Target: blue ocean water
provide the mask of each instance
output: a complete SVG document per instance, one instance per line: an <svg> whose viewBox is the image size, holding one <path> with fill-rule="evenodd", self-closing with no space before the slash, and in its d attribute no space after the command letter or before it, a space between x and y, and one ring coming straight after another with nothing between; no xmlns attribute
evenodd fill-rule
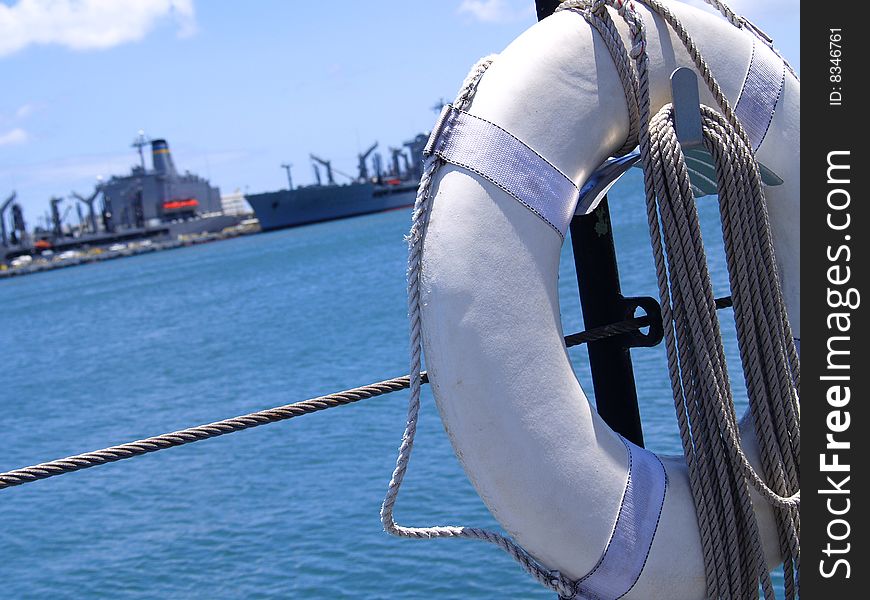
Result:
<svg viewBox="0 0 870 600"><path fill-rule="evenodd" d="M410 216L403 210L0 281L0 406L5 422L0 438L0 470L6 470L253 411L403 374L406 368L405 243ZM498 549L478 542L459 540L411 541L383 534L378 513L404 423L405 392L0 492L0 558L4 598L422 598L552 598ZM453 523L496 526L460 469L426 390L417 446L396 512L401 523L420 525ZM610 193L624 294L656 295L638 173L633 172ZM663 352L660 348L633 351L648 448L663 452L680 451ZM560 274L563 320L567 333L583 329L570 250L566 243ZM715 202L701 201L706 240L719 247ZM710 253L718 295L728 294L722 251ZM591 382L584 349L570 350L580 380L591 395ZM739 364L731 330L727 351L732 368ZM738 397L743 393L738 371L732 377Z"/></svg>

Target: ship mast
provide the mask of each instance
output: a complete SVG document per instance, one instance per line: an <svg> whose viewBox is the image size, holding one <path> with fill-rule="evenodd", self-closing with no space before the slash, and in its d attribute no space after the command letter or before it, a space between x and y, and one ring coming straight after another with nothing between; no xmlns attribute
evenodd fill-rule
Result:
<svg viewBox="0 0 870 600"><path fill-rule="evenodd" d="M151 142L147 139L145 135L144 130L140 129L137 136L134 140L131 146L137 149L139 156L141 169L144 174L145 171L145 163L143 149L146 146Z"/></svg>
<svg viewBox="0 0 870 600"><path fill-rule="evenodd" d="M293 186L291 173L292 163L284 163L280 166L286 170L288 182L288 190L293 190Z"/></svg>

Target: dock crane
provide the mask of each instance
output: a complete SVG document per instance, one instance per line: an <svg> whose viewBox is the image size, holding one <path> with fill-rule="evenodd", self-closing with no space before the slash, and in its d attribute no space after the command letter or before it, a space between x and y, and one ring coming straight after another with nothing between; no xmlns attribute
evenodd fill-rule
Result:
<svg viewBox="0 0 870 600"><path fill-rule="evenodd" d="M402 143L408 149L408 153L411 158L410 160L411 164L409 168L408 176L412 179L418 180L422 177L423 163L423 153L429 137L423 134L419 134L411 140Z"/></svg>
<svg viewBox="0 0 870 600"><path fill-rule="evenodd" d="M358 154L358 163L359 179L361 182L365 182L369 180L369 175L366 161L371 154L378 146L377 140L375 143L362 153Z"/></svg>
<svg viewBox="0 0 870 600"><path fill-rule="evenodd" d="M321 164L326 169L327 175L327 185L337 185L334 179L333 173L336 173L354 182L355 178L344 172L332 167L331 161L320 158L310 153L310 158L317 163ZM313 164L318 184L319 186L321 182L318 169L316 164Z"/></svg>
<svg viewBox="0 0 870 600"><path fill-rule="evenodd" d="M13 245L24 244L27 238L26 227L23 215L23 211L21 205L15 202L12 206L12 232L10 236L10 239Z"/></svg>
<svg viewBox="0 0 870 600"><path fill-rule="evenodd" d="M63 201L63 198L55 197L50 198L51 216L51 221L53 228L53 234L55 238L62 238L61 217L57 206Z"/></svg>
<svg viewBox="0 0 870 600"><path fill-rule="evenodd" d="M102 190L102 188L98 185L90 196L85 197L75 192L71 192L71 197L77 200L88 207L88 220L90 233L95 234L97 233L97 223L94 208L94 202Z"/></svg>
<svg viewBox="0 0 870 600"><path fill-rule="evenodd" d="M380 152L375 153L372 159L373 166L375 173L375 177L378 183L381 183L383 175L383 158Z"/></svg>
<svg viewBox="0 0 870 600"><path fill-rule="evenodd" d="M335 181L333 175L333 170L331 165L331 161L320 158L310 153L310 159L321 165L326 169L327 177L327 185L335 185ZM318 182L320 181L318 176Z"/></svg>
<svg viewBox="0 0 870 600"><path fill-rule="evenodd" d="M401 177L403 171L400 165L400 157L402 163L404 166L404 172L409 172L409 163L408 158L402 148L397 148L389 147L392 157L392 161L393 175L396 177Z"/></svg>
<svg viewBox="0 0 870 600"><path fill-rule="evenodd" d="M0 207L0 233L2 233L2 244L4 247L8 245L6 223L5 216L5 212L11 203L15 200L17 192L13 191L10 196L6 199Z"/></svg>
<svg viewBox="0 0 870 600"><path fill-rule="evenodd" d="M288 181L288 190L293 191L293 186L291 173L292 163L282 163L281 166L286 172Z"/></svg>
<svg viewBox="0 0 870 600"><path fill-rule="evenodd" d="M71 212L73 205L67 205L60 219L61 225L61 232L62 230L63 223L67 221L70 212Z"/></svg>

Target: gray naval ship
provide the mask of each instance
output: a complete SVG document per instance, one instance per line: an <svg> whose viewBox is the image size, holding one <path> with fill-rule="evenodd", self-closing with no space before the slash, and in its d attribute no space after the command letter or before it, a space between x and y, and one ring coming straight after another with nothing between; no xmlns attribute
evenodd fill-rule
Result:
<svg viewBox="0 0 870 600"><path fill-rule="evenodd" d="M165 138L148 140L141 131L133 146L138 150L139 164L132 167L129 174L112 176L106 181L101 181L88 196L72 193L69 198L53 197L41 225L28 232L21 206L13 203L16 197L15 192L4 202L0 203L0 262L25 255L38 255L47 250L54 252L107 247L113 244L147 240L158 241L175 240L180 237L220 232L239 223L240 216L223 214L219 189L211 185L208 180L188 172L178 173ZM151 145L152 168L146 170L144 148ZM69 222L67 217L74 205L79 215L79 225ZM6 225L11 214L11 229Z"/></svg>
<svg viewBox="0 0 870 600"><path fill-rule="evenodd" d="M140 131L140 136L132 145L138 149L140 164L133 167L129 175L113 176L98 187L103 196L103 224L106 231L137 229L162 226L167 227L173 236L187 233L217 231L236 223L239 219L223 214L219 189L211 185L208 180L188 172L181 174L176 169L167 141L163 139L146 140ZM143 147L151 144L152 170L146 170Z"/></svg>
<svg viewBox="0 0 870 600"><path fill-rule="evenodd" d="M246 199L255 212L262 230L266 231L362 215L411 206L415 200L417 185L422 174L422 153L428 137L420 133L414 139L403 144L405 148L390 148L391 163L385 170L381 155L374 152L377 147L377 142L358 156L358 173L356 177L349 176L333 168L330 161L310 154L317 184L293 188L289 163L281 166L287 170L289 188L282 190L246 195ZM335 172L348 179L348 183L338 185L334 178ZM325 170L326 182L321 180L321 167Z"/></svg>

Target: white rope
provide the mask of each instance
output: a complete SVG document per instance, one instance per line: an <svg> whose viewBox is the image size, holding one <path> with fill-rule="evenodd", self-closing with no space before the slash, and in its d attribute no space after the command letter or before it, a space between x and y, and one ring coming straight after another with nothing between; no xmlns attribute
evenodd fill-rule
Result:
<svg viewBox="0 0 870 600"><path fill-rule="evenodd" d="M704 0L705 3L715 8L733 25L738 28L742 28L744 24L744 19L733 11L724 1L718 0Z"/></svg>
<svg viewBox="0 0 870 600"><path fill-rule="evenodd" d="M431 200L430 193L431 183L442 163L441 159L433 157L427 159L412 214L412 226L407 239L409 247L408 270L408 307L410 327L410 379L408 416L394 471L381 510L381 520L386 531L395 536L428 539L446 537L478 539L491 543L503 549L530 574L543 585L566 597L573 595L573 583L558 572L547 570L517 544L502 534L480 528L459 526L408 527L397 524L394 518L394 508L400 488L407 470L414 442L419 415L421 390L422 346L420 294L420 280L423 242L430 212ZM480 60L471 70L465 80L453 105L460 109L467 109L475 92L478 81L496 56L492 55Z"/></svg>

